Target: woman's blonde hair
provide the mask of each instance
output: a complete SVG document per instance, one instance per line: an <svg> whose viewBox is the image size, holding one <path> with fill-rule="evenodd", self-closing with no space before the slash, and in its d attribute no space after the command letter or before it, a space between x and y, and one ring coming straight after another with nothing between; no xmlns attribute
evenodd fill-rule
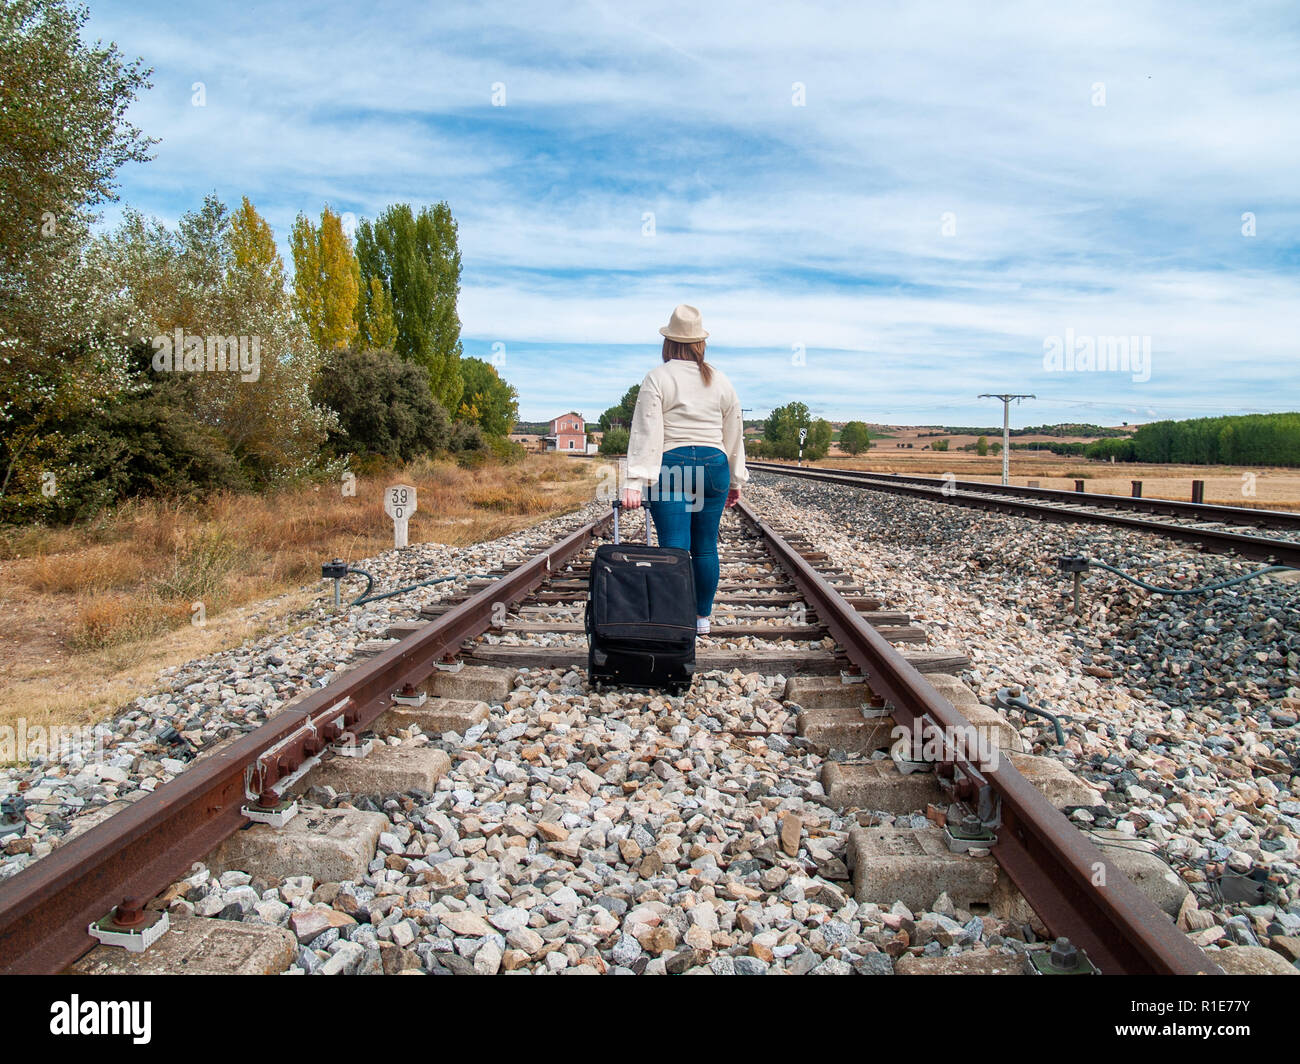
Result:
<svg viewBox="0 0 1300 1064"><path fill-rule="evenodd" d="M688 343L665 338L663 342L662 357L664 362L675 359L694 362L698 365L703 383L707 386L711 381L711 368L705 361L706 340Z"/></svg>

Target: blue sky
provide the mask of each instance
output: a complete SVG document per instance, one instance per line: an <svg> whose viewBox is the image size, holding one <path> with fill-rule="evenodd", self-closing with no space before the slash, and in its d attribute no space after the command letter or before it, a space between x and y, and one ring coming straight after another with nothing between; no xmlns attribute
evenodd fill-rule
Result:
<svg viewBox="0 0 1300 1064"><path fill-rule="evenodd" d="M122 202L171 222L213 190L233 205L246 193L285 241L294 215L333 209L371 218L391 202L449 202L459 222L464 265L460 310L466 354L504 353L501 373L521 391L521 416L538 420L574 408L594 417L658 361L658 328L679 301L702 308L712 353L756 415L796 398L827 418L910 423L999 424L1001 409L978 392L1031 392L1041 397L1012 411L1014 425L1066 420L1112 422L1300 408L1300 202L1300 15L1293 4L1137 3L604 4L189 4L91 1L90 31L154 66L153 85L131 117L160 142L155 160L122 172ZM1149 380L1138 372L1045 370L1045 342L1070 335L1150 338ZM194 82L204 83L205 106L192 105Z"/></svg>

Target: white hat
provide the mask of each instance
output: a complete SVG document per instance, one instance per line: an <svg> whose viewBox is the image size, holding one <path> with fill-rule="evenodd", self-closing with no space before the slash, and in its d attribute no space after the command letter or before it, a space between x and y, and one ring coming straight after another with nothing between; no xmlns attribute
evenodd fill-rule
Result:
<svg viewBox="0 0 1300 1064"><path fill-rule="evenodd" d="M701 312L693 306L682 304L675 308L668 324L657 331L667 338L678 342L693 343L706 339L710 334L702 328Z"/></svg>

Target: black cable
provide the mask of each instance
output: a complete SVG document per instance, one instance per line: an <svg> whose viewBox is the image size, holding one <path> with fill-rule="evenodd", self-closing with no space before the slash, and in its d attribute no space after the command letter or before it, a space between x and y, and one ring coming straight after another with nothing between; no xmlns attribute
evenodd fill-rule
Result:
<svg viewBox="0 0 1300 1064"><path fill-rule="evenodd" d="M1015 707L1025 713L1044 717L1051 722L1054 728L1058 745L1064 746L1066 741L1061 724L1061 720L1072 721L1073 717L1068 714L1055 714L1033 705L1022 695L1011 695L1009 688L1001 688L994 699L1005 708Z"/></svg>
<svg viewBox="0 0 1300 1064"><path fill-rule="evenodd" d="M355 574L364 576L367 580L367 586L364 592L352 604L358 604L366 600L366 596L370 594L374 586L374 578L369 572L348 565L346 572L350 574Z"/></svg>
<svg viewBox="0 0 1300 1064"><path fill-rule="evenodd" d="M423 587L464 578L483 577L491 577L491 573L466 573L440 577L418 582L393 590L376 594L371 594L374 584L374 579L368 572L349 566L348 572L365 576L368 581L368 585L364 593L349 604L358 605L390 598Z"/></svg>
<svg viewBox="0 0 1300 1064"><path fill-rule="evenodd" d="M1184 589L1160 587L1129 575L1121 570L1101 562L1089 559L1087 564L1110 572L1142 588L1157 593L1171 595L1188 595L1223 589L1251 580L1270 573L1282 571L1296 571L1293 566L1274 565L1246 574L1226 580Z"/></svg>

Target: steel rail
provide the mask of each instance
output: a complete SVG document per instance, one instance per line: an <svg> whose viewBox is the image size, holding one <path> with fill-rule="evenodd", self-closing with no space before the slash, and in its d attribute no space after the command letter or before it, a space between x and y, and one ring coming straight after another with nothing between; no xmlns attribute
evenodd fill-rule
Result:
<svg viewBox="0 0 1300 1064"><path fill-rule="evenodd" d="M1129 516L1125 514L1072 509L1062 505L999 497L983 492L958 490L950 494L943 493L940 488L905 482L889 476L874 478L853 476L851 471L829 471L752 462L748 468L799 479L815 480L892 493L923 497L934 501L982 509L1031 515L1053 520L1120 526L1193 543L1217 553L1234 552L1246 557L1300 568L1300 542L1211 529L1205 529ZM1087 500L1102 498L1127 498L1112 496L1081 496L1066 492L1074 503L1087 506Z"/></svg>
<svg viewBox="0 0 1300 1064"><path fill-rule="evenodd" d="M997 484L983 481L946 480L942 478L909 474L885 473L859 469L834 469L830 467L791 467L782 463L749 463L752 467L769 471L810 468L857 478L907 483L937 488L949 484L957 490L1060 502L1072 505L1092 505L1149 513L1188 517L1193 519L1280 529L1300 530L1300 512L1175 500L1146 496L1137 497L1104 493L1077 492L1066 489Z"/></svg>
<svg viewBox="0 0 1300 1064"><path fill-rule="evenodd" d="M435 665L491 626L494 608L515 603L545 581L553 569L582 551L612 518L608 515L590 522L462 602L422 630L345 674L336 682L293 700L264 725L194 763L187 771L0 884L0 974L50 974L60 972L95 945L86 928L127 897L150 898L178 879L227 837L250 822L239 810L246 803L244 770L277 745L276 765L282 778L323 746L315 734L294 736L307 721L347 699L347 729L361 731L391 707L391 695L406 683L419 684L435 671Z"/></svg>
<svg viewBox="0 0 1300 1064"><path fill-rule="evenodd" d="M1083 949L1098 968L1108 974L1177 974L1216 973L1220 970L1065 817L1003 757L991 765L975 765L948 739L941 771L955 777L958 768L975 789L986 783L1001 801L1002 824L991 852L1053 936L1064 936ZM937 726L949 736L973 734L973 726L796 551L741 499L737 509L758 533L850 661L861 669L873 692L885 699L896 722L908 728Z"/></svg>

